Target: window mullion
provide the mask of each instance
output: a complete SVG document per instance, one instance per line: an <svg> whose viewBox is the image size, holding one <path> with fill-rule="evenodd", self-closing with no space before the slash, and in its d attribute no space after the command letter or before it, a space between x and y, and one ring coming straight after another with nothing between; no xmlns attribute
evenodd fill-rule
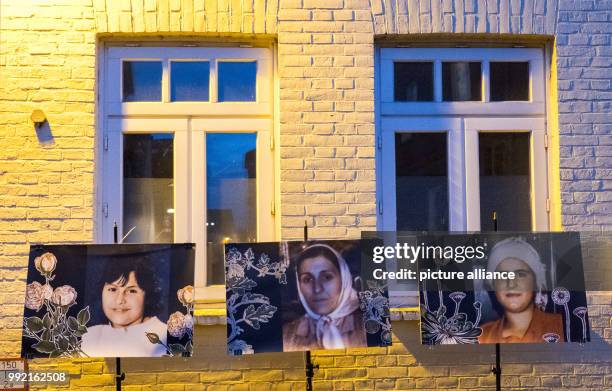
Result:
<svg viewBox="0 0 612 391"><path fill-rule="evenodd" d="M170 63L168 59L164 59L162 62L162 103L166 103L170 102Z"/></svg>
<svg viewBox="0 0 612 391"><path fill-rule="evenodd" d="M193 193L191 199L191 241L196 243L196 248L199 249L196 253L195 280L196 286L201 287L206 286L207 276L207 270L205 261L206 257L206 249L207 237L206 222L207 218L206 213L206 155L205 132L201 129L196 128L191 133L190 166L191 178L190 176L191 188Z"/></svg>
<svg viewBox="0 0 612 391"><path fill-rule="evenodd" d="M467 229L467 216L466 193L465 184L466 186L465 173L465 159L464 138L465 140L463 121L453 121L456 125L450 129L447 134L448 164L449 214L449 230L454 231L463 231Z"/></svg>
<svg viewBox="0 0 612 391"><path fill-rule="evenodd" d="M210 90L209 97L211 103L218 103L218 63L217 59L210 59L210 81L209 86Z"/></svg>
<svg viewBox="0 0 612 391"><path fill-rule="evenodd" d="M434 61L434 102L442 102L443 98L442 72L442 60L438 59Z"/></svg>
<svg viewBox="0 0 612 391"><path fill-rule="evenodd" d="M466 213L466 231L480 231L481 228L480 223L480 180L478 138L478 130L464 126L465 142L465 166L466 184L465 195L466 199L465 203Z"/></svg>
<svg viewBox="0 0 612 391"><path fill-rule="evenodd" d="M483 59L482 64L482 102L490 102L490 63L488 59Z"/></svg>
<svg viewBox="0 0 612 391"><path fill-rule="evenodd" d="M190 238L189 225L190 216L189 205L190 196L189 191L189 153L184 153L180 151L188 151L189 144L188 135L189 131L178 131L174 133L174 179L173 183L174 203L175 216L174 221L174 241L178 243L184 242L188 242Z"/></svg>

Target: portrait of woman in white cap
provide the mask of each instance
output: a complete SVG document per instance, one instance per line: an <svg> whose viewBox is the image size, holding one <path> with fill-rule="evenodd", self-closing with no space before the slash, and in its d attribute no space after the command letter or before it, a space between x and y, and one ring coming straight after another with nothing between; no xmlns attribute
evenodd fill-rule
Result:
<svg viewBox="0 0 612 391"><path fill-rule="evenodd" d="M312 244L301 251L295 259L296 286L298 295L304 314L296 319L283 323L283 351L296 351L322 349L336 349L367 346L366 332L363 321L363 313L360 309L358 293L353 286L353 278L349 267L346 261L338 251L326 244Z"/></svg>
<svg viewBox="0 0 612 391"><path fill-rule="evenodd" d="M543 343L545 335L557 334L559 342L565 341L562 315L544 312L548 298L546 272L546 267L542 262L538 253L531 244L520 238L512 237L498 242L491 251L488 258L487 272L514 272L515 279L493 280L489 282L489 286L494 292L494 300L500 317L481 326L482 332L479 338L479 343Z"/></svg>

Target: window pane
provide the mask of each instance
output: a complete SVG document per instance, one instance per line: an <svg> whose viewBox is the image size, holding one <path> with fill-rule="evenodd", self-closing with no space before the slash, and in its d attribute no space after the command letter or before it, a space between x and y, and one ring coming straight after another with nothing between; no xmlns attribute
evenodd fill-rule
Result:
<svg viewBox="0 0 612 391"><path fill-rule="evenodd" d="M128 235L123 242L130 243L166 243L173 242L174 234L173 165L173 134L148 134L146 135L124 135L123 164L123 235Z"/></svg>
<svg viewBox="0 0 612 391"><path fill-rule="evenodd" d="M224 242L253 242L257 241L256 218L257 209L256 198L256 135L251 133L234 134L210 133L206 135L206 176L207 236L207 274L208 284L224 284L224 267L223 246Z"/></svg>
<svg viewBox="0 0 612 391"><path fill-rule="evenodd" d="M394 93L395 101L433 101L433 62L394 62Z"/></svg>
<svg viewBox="0 0 612 391"><path fill-rule="evenodd" d="M251 62L218 62L218 76L219 80L218 95L218 101L256 101L256 75L257 63L253 61Z"/></svg>
<svg viewBox="0 0 612 391"><path fill-rule="evenodd" d="M447 150L446 133L397 133L395 137L396 185L396 198L397 230L413 231L418 230L448 230L448 209Z"/></svg>
<svg viewBox="0 0 612 391"><path fill-rule="evenodd" d="M491 101L529 101L529 62L490 62L490 97Z"/></svg>
<svg viewBox="0 0 612 391"><path fill-rule="evenodd" d="M442 64L443 84L443 101L480 101L482 88L481 85L481 62L445 62Z"/></svg>
<svg viewBox="0 0 612 391"><path fill-rule="evenodd" d="M503 231L531 231L530 174L529 133L479 133L480 196L481 224L481 231L492 231L494 228L492 220L493 212L497 212L498 230Z"/></svg>
<svg viewBox="0 0 612 391"><path fill-rule="evenodd" d="M171 62L171 101L209 101L209 62Z"/></svg>
<svg viewBox="0 0 612 391"><path fill-rule="evenodd" d="M123 101L127 102L144 101L161 101L162 63L157 61L125 61L123 64Z"/></svg>

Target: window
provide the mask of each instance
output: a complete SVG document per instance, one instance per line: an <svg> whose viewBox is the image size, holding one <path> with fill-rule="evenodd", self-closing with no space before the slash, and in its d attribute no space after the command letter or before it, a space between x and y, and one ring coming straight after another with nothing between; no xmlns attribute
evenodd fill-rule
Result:
<svg viewBox="0 0 612 391"><path fill-rule="evenodd" d="M411 231L429 230L480 231L492 230L492 213L497 212L499 230L548 230L547 198L544 59L542 50L534 48L380 48L378 54L376 81L378 105L377 191L379 204L378 229L388 231L404 230ZM392 302L395 306L416 305L415 292L409 293L391 283Z"/></svg>
<svg viewBox="0 0 612 391"><path fill-rule="evenodd" d="M269 241L275 239L274 203L273 126L272 84L273 76L272 52L269 48L131 47L107 47L105 51L103 85L104 97L101 113L102 134L100 156L102 169L99 201L98 242L112 242L114 222L124 243L157 242L196 242L196 282L199 298L223 299L225 294L223 244L228 242Z"/></svg>
<svg viewBox="0 0 612 391"><path fill-rule="evenodd" d="M394 62L394 96L396 101L433 101L433 62L402 62Z"/></svg>
<svg viewBox="0 0 612 391"><path fill-rule="evenodd" d="M481 62L442 62L442 69L443 101L481 101L482 82L481 67Z"/></svg>

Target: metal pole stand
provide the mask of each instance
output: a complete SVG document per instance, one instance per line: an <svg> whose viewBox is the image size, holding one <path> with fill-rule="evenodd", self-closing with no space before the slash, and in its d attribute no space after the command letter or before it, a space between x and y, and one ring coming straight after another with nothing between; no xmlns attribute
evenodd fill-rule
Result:
<svg viewBox="0 0 612 391"><path fill-rule="evenodd" d="M124 375L126 374L121 371L121 360L118 356L116 359L116 376L115 374L116 389L117 391L121 391L122 387L122 381L124 381L126 376ZM114 244L118 244L118 229L116 221L115 221L113 225L113 230Z"/></svg>
<svg viewBox="0 0 612 391"><path fill-rule="evenodd" d="M501 391L501 378L502 372L501 365L500 344L496 342L496 350L495 348L496 356L496 362L494 367L492 367L491 371L496 377L496 391Z"/></svg>
<svg viewBox="0 0 612 391"><path fill-rule="evenodd" d="M319 368L319 365L313 365L311 357L311 352L306 350L305 355L305 363L306 385L306 391L312 391L313 389L312 381L314 376L314 370ZM304 241L307 242L308 240L308 230L307 221L305 221L304 228Z"/></svg>
<svg viewBox="0 0 612 391"><path fill-rule="evenodd" d="M306 350L305 355L305 370L307 383L306 388L307 391L312 391L313 389L312 381L314 376L314 370L319 368L319 364L315 365L312 363L311 356L311 352Z"/></svg>
<svg viewBox="0 0 612 391"><path fill-rule="evenodd" d="M501 391L501 378L502 372L501 363L500 344L496 342L495 351L496 356L495 361L495 366L491 368L491 372L496 375L496 391ZM498 224L497 215L495 211L493 213L493 226L495 232L499 231L498 230Z"/></svg>
<svg viewBox="0 0 612 391"><path fill-rule="evenodd" d="M121 359L117 357L116 360L116 376L115 374L116 389L117 391L121 391L122 387L122 381L124 381L126 376L124 375L126 374L121 371Z"/></svg>

